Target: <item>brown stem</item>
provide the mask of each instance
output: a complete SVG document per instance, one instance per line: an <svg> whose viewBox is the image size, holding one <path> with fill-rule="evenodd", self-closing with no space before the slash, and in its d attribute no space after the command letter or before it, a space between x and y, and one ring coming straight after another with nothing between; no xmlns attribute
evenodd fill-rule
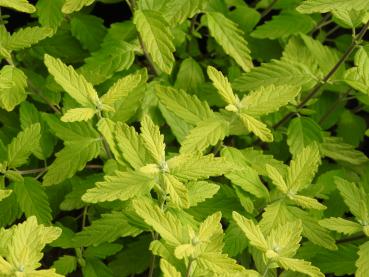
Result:
<svg viewBox="0 0 369 277"><path fill-rule="evenodd" d="M326 21L328 21L331 15L330 13L327 13L316 25L310 32L309 35L313 35L316 31L320 29L324 26L325 26Z"/></svg>
<svg viewBox="0 0 369 277"><path fill-rule="evenodd" d="M327 74L322 80L322 81L315 85L313 89L310 92L301 102L297 107L297 109L300 109L304 107L308 101L316 95L319 91L322 86L326 84L339 68L347 59L350 56L357 45L357 44L364 36L366 32L369 27L369 20L364 26L359 33L353 40L350 46L349 47L334 66ZM274 129L278 128L286 123L294 114L294 112L291 112L286 115L279 121L273 126Z"/></svg>
<svg viewBox="0 0 369 277"><path fill-rule="evenodd" d="M353 90L350 88L349 90L336 100L328 110L322 116L319 121L319 124L322 124L337 108L342 101L343 100L344 100L346 95L351 94L349 93Z"/></svg>
<svg viewBox="0 0 369 277"><path fill-rule="evenodd" d="M261 14L261 18L263 18L270 13L273 8L273 7L278 1L279 0L274 0L269 4L270 5L266 7Z"/></svg>

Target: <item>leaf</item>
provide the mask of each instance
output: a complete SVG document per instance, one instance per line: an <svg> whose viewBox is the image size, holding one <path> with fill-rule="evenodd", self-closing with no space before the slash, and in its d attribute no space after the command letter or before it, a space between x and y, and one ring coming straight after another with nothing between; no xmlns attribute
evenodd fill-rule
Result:
<svg viewBox="0 0 369 277"><path fill-rule="evenodd" d="M74 108L76 109L71 109L66 112L61 118L62 121L66 122L83 121L87 121L93 118L97 111L95 109L87 108Z"/></svg>
<svg viewBox="0 0 369 277"><path fill-rule="evenodd" d="M219 190L219 186L213 183L205 181L196 181L194 182L190 182L186 184L188 191L189 197L190 207L193 207L200 203L205 201L205 200L213 197Z"/></svg>
<svg viewBox="0 0 369 277"><path fill-rule="evenodd" d="M141 74L137 72L137 73L127 75L115 82L110 88L107 93L102 96L101 98L101 102L106 105L112 106L113 107L116 102L120 101L123 97L127 96L130 92L137 88L141 83L142 79L142 75Z"/></svg>
<svg viewBox="0 0 369 277"><path fill-rule="evenodd" d="M349 2L348 2L344 0L305 0L304 2L297 7L297 10L302 13L323 13L330 12L334 10L347 10L351 9L358 10L365 10L369 9L369 4L367 1L363 0L353 0Z"/></svg>
<svg viewBox="0 0 369 277"><path fill-rule="evenodd" d="M288 85L283 85L279 86L269 85L270 86L263 87L251 92L241 100L241 111L246 113L252 116L258 116L267 114L278 111L281 107L286 106L290 101L291 103L299 93L301 89L300 87Z"/></svg>
<svg viewBox="0 0 369 277"><path fill-rule="evenodd" d="M188 95L185 91L181 90L176 90L170 87L156 86L156 94L158 97L160 102L170 111L188 123L194 125L203 120L210 119L213 115L213 113L206 101L200 101L196 95Z"/></svg>
<svg viewBox="0 0 369 277"><path fill-rule="evenodd" d="M151 10L142 10L138 9L135 12L133 21L138 31L142 38L145 47L152 58L154 63L166 74L170 74L172 70L175 60L173 54L175 48L172 42L173 38L170 30L168 24L159 12Z"/></svg>
<svg viewBox="0 0 369 277"><path fill-rule="evenodd" d="M190 58L187 58L182 61L178 72L176 78L175 84L175 88L184 90L191 94L195 94L199 86L201 86L204 82L205 84L205 79L204 74L200 65L194 59ZM181 2L184 3L188 3L186 2Z"/></svg>
<svg viewBox="0 0 369 277"><path fill-rule="evenodd" d="M249 131L253 133L263 141L268 142L272 142L273 140L273 135L271 132L264 123L258 120L253 117L243 113L242 112L239 116L244 125Z"/></svg>
<svg viewBox="0 0 369 277"><path fill-rule="evenodd" d="M17 137L13 139L6 149L8 149L7 154L7 162L9 168L15 168L27 163L28 158L32 150L38 146L40 138L40 124L36 123L31 125L19 133L18 133Z"/></svg>
<svg viewBox="0 0 369 277"><path fill-rule="evenodd" d="M90 50L90 52L98 50L103 39L106 34L106 30L104 26L104 21L100 18L92 15L80 14L72 17L71 22L71 31L72 35L78 39L81 43L84 49Z"/></svg>
<svg viewBox="0 0 369 277"><path fill-rule="evenodd" d="M252 220L246 218L234 211L232 214L233 218L237 224L244 233L246 237L250 240L250 244L254 246L258 249L262 251L267 251L268 249L268 245L266 240L259 227L252 222Z"/></svg>
<svg viewBox="0 0 369 277"><path fill-rule="evenodd" d="M315 26L315 22L310 16L304 15L299 14L295 12L285 12L275 16L273 16L271 20L266 22L262 25L258 26L251 34L252 37L263 39L263 38L270 39L275 39L285 37L296 34L301 33L306 33L310 31Z"/></svg>
<svg viewBox="0 0 369 277"><path fill-rule="evenodd" d="M68 255L64 255L54 262L52 267L55 268L57 273L64 275L66 275L73 272L77 269L77 258L73 256Z"/></svg>
<svg viewBox="0 0 369 277"><path fill-rule="evenodd" d="M284 179L284 178L276 168L268 164L266 166L266 171L267 169L268 176L272 181L273 183L278 189L279 190L284 193L288 193L288 187Z"/></svg>
<svg viewBox="0 0 369 277"><path fill-rule="evenodd" d="M146 164L150 163L151 159L148 158L149 154L146 149L141 135L140 137L135 130L134 127L130 127L124 123L120 124L118 122L115 134L118 148L121 152L125 160L135 169L139 169Z"/></svg>
<svg viewBox="0 0 369 277"><path fill-rule="evenodd" d="M204 156L187 154L181 154L167 161L171 173L181 179L186 180L192 180L205 179L211 176L219 176L224 174L232 170L231 164L226 161L222 158L214 157L212 154Z"/></svg>
<svg viewBox="0 0 369 277"><path fill-rule="evenodd" d="M106 176L104 182L97 182L95 187L87 190L87 192L82 196L82 200L89 203L96 203L100 202L109 201L119 200L123 201L127 200L136 196L144 195L149 193L152 187L152 180L148 177L138 172L126 172L116 171L114 175L110 176Z"/></svg>
<svg viewBox="0 0 369 277"><path fill-rule="evenodd" d="M311 265L311 263L303 260L284 257L278 257L277 260L280 265L284 268L289 270L294 271L300 272L312 277L324 277L325 275L316 267Z"/></svg>
<svg viewBox="0 0 369 277"><path fill-rule="evenodd" d="M315 83L315 76L308 67L296 62L292 62L287 60L273 60L268 63L263 63L261 66L253 68L250 72L242 74L234 80L233 85L234 89L241 91L248 91L252 90L257 89L261 86L266 86L273 85L277 86L279 85L302 86L303 88L310 87Z"/></svg>
<svg viewBox="0 0 369 277"><path fill-rule="evenodd" d="M12 190L10 190L0 189L0 202L4 199L8 197L12 194Z"/></svg>
<svg viewBox="0 0 369 277"><path fill-rule="evenodd" d="M359 250L358 253L359 257L356 262L357 269L355 273L355 276L362 277L364 277L367 273L369 269L369 265L368 261L369 255L369 242L365 242L365 243L359 246Z"/></svg>
<svg viewBox="0 0 369 277"><path fill-rule="evenodd" d="M93 87L83 76L78 74L73 68L72 66L66 66L60 59L54 58L46 54L44 58L45 65L46 65L50 73L54 77L56 82L74 99L84 107L94 108L98 105L100 101L98 97L97 93Z"/></svg>
<svg viewBox="0 0 369 277"><path fill-rule="evenodd" d="M369 80L369 72L368 68L369 62L369 55L367 51L363 47L359 48L355 55L354 61L355 65L355 67L353 67L347 70L344 77L346 83L355 89L356 89L365 94L368 94Z"/></svg>
<svg viewBox="0 0 369 277"><path fill-rule="evenodd" d="M228 104L238 106L239 102L239 100L233 92L230 82L229 82L227 77L226 77L219 71L213 67L212 66L208 66L207 71L207 73L209 77L213 83L214 86L217 90L220 95Z"/></svg>
<svg viewBox="0 0 369 277"><path fill-rule="evenodd" d="M252 60L250 56L250 51L244 38L244 35L241 29L239 29L236 23L227 18L222 14L218 12L208 12L207 15L208 27L211 34L215 39L223 48L226 54L230 55L245 72L248 72L253 66Z"/></svg>
<svg viewBox="0 0 369 277"><path fill-rule="evenodd" d="M214 273L219 273L219 274L224 276L224 274L230 274L230 275L239 273L243 271L244 269L242 266L238 265L236 260L230 258L225 254L208 252L200 255L197 259L197 263L198 267L206 269L211 272Z"/></svg>
<svg viewBox="0 0 369 277"><path fill-rule="evenodd" d="M260 227L263 232L267 234L271 232L271 230L272 230L281 225L283 225L290 221L294 220L293 219L287 208L287 206L284 201L277 201L268 205L267 205L262 214L262 218L259 223Z"/></svg>
<svg viewBox="0 0 369 277"><path fill-rule="evenodd" d="M141 136L143 140L143 142L147 150L158 164L160 164L165 161L165 149L164 136L160 134L160 131L159 127L154 124L150 117L146 115L141 122Z"/></svg>
<svg viewBox="0 0 369 277"><path fill-rule="evenodd" d="M138 200L133 200L133 205L134 209L139 216L144 219L144 221L160 234L161 237L169 244L174 246L182 244L181 242L184 241L184 237L183 228L181 222L174 216L167 212L163 212L158 206L151 203L142 199Z"/></svg>
<svg viewBox="0 0 369 277"><path fill-rule="evenodd" d="M62 12L66 14L68 14L81 10L84 6L88 6L92 4L95 0L66 0L62 8Z"/></svg>
<svg viewBox="0 0 369 277"><path fill-rule="evenodd" d="M169 193L170 199L170 201L175 207L180 208L189 208L189 198L188 191L185 185L174 176L170 174L163 174L163 178L166 192Z"/></svg>
<svg viewBox="0 0 369 277"><path fill-rule="evenodd" d="M364 164L368 162L368 157L361 152L357 150L351 145L343 142L341 138L337 137L323 137L323 143L318 146L320 146L320 150L323 156L326 156L333 159L337 161L341 161L355 165L359 165Z"/></svg>
<svg viewBox="0 0 369 277"><path fill-rule="evenodd" d="M52 29L45 27L41 27L35 26L37 27L28 27L20 29L14 33L12 34L7 43L7 48L13 50L19 50L31 47L32 45L36 44L40 41L52 35Z"/></svg>
<svg viewBox="0 0 369 277"><path fill-rule="evenodd" d="M320 159L319 150L316 144L311 144L303 149L290 163L290 167L288 171L287 182L289 188L296 192L301 190L305 188L306 186L310 185L317 171L320 164Z"/></svg>
<svg viewBox="0 0 369 277"><path fill-rule="evenodd" d="M61 24L64 18L64 16L61 10L64 2L63 0L56 0L52 1L46 0L39 0L36 5L38 18L39 23L43 26L52 28L54 32L56 31Z"/></svg>
<svg viewBox="0 0 369 277"><path fill-rule="evenodd" d="M37 9L26 0L0 0L0 6L1 6L17 10L18 11L26 13L34 13L36 10Z"/></svg>
<svg viewBox="0 0 369 277"><path fill-rule="evenodd" d="M166 4L164 8L164 15L168 22L172 24L180 24L184 22L187 18L192 18L200 9L202 4L200 0L191 0L187 1L175 0L171 0L166 2Z"/></svg>
<svg viewBox="0 0 369 277"><path fill-rule="evenodd" d="M84 246L85 247L93 245L99 245L105 242L112 242L116 240L121 237L136 236L142 231L132 226L128 223L127 219L122 212L114 212L112 213L102 214L101 217L93 221L91 225L85 228L74 236L72 243L78 247Z"/></svg>
<svg viewBox="0 0 369 277"><path fill-rule="evenodd" d="M367 202L367 195L362 187L358 187L353 183L341 178L337 177L335 179L335 183L345 203L349 208L352 214L359 220L366 223L369 219L369 208Z"/></svg>
<svg viewBox="0 0 369 277"><path fill-rule="evenodd" d="M290 121L287 132L287 144L289 145L290 151L293 155L296 155L302 151L306 147L314 142L319 143L323 142L323 137L321 128L315 121L308 117L296 117Z"/></svg>
<svg viewBox="0 0 369 277"><path fill-rule="evenodd" d="M325 218L319 221L319 224L324 227L331 230L349 235L351 235L359 232L362 231L362 225L358 224L358 223L341 218L329 217L331 218Z"/></svg>
<svg viewBox="0 0 369 277"><path fill-rule="evenodd" d="M191 130L182 143L180 150L181 153L186 153L201 152L206 149L210 145L217 145L218 141L223 140L228 133L229 123L224 120L216 118L210 118L212 119L205 120L198 123L196 127Z"/></svg>
<svg viewBox="0 0 369 277"><path fill-rule="evenodd" d="M296 195L290 194L287 196L297 204L297 205L303 207L301 208L314 209L321 210L325 210L327 207L317 201L316 199L309 197L301 195Z"/></svg>
<svg viewBox="0 0 369 277"><path fill-rule="evenodd" d="M85 166L87 162L97 157L100 152L100 141L92 138L87 138L78 142L68 143L62 150L55 154L56 158L53 162L48 168L47 174L43 177L43 185L48 186L52 185L57 184L71 177L78 171L82 170Z"/></svg>
<svg viewBox="0 0 369 277"><path fill-rule="evenodd" d="M176 268L167 261L163 259L160 259L160 268L162 272L164 277L180 277L182 276L180 272L178 272Z"/></svg>
<svg viewBox="0 0 369 277"><path fill-rule="evenodd" d="M16 182L14 187L14 191L17 197L17 200L22 210L27 217L36 216L38 222L47 224L51 222L52 218L51 210L49 202L48 197L44 190L39 182L32 178L27 177L21 182Z"/></svg>
<svg viewBox="0 0 369 277"><path fill-rule="evenodd" d="M12 111L17 105L21 103L26 99L27 95L26 91L27 83L27 78L25 74L19 69L8 65L2 67L0 73L0 77L2 81L7 83L7 85L3 87L0 86L0 106L8 111Z"/></svg>

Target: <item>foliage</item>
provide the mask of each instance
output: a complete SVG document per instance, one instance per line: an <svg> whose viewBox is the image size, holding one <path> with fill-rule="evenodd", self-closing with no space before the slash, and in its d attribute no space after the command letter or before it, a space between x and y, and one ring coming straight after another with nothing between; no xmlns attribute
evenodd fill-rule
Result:
<svg viewBox="0 0 369 277"><path fill-rule="evenodd" d="M369 275L369 161L366 155L368 147L369 79L369 49L367 30L369 26L369 5L367 0L204 0L0 0L0 109L0 276L105 276L162 276L166 277L235 276L265 277ZM111 18L114 10L126 18Z"/></svg>

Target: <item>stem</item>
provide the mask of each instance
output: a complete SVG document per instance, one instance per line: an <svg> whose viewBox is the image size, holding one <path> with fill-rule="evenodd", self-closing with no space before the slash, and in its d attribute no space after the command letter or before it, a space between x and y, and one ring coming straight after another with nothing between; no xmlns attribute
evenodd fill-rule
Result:
<svg viewBox="0 0 369 277"><path fill-rule="evenodd" d="M297 107L297 109L300 109L304 107L308 101L316 95L319 91L322 86L326 84L339 68L347 59L352 53L357 45L357 44L364 36L366 32L369 27L369 20L363 27L359 33L353 40L350 46L349 47L341 57L339 60L321 81L316 85L314 87L310 92L302 101ZM294 114L294 112L291 112L286 115L279 121L273 126L273 128L277 128L285 124Z"/></svg>
<svg viewBox="0 0 369 277"><path fill-rule="evenodd" d="M38 173L43 173L47 171L48 169L48 167L44 167L40 168L25 170L18 170L17 172L22 175L26 175ZM86 165L85 169L101 169L104 167L101 165L92 164L90 165Z"/></svg>
<svg viewBox="0 0 369 277"><path fill-rule="evenodd" d="M266 7L261 14L261 18L263 18L270 13L273 8L273 7L278 1L279 0L274 0L269 4L270 5Z"/></svg>
<svg viewBox="0 0 369 277"><path fill-rule="evenodd" d="M366 238L366 235L362 234L360 235L354 236L341 239L336 241L336 244L338 244L350 242Z"/></svg>
<svg viewBox="0 0 369 277"><path fill-rule="evenodd" d="M263 277L267 276L268 271L269 269L270 263L267 264L262 276Z"/></svg>
<svg viewBox="0 0 369 277"><path fill-rule="evenodd" d="M151 258L151 260L149 270L148 277L153 277L155 266L156 259L156 255L153 254ZM153 232L152 237L153 237L153 241L158 239L159 236L157 232Z"/></svg>
<svg viewBox="0 0 369 277"><path fill-rule="evenodd" d="M326 25L325 23L330 17L331 16L330 13L327 13L316 25L310 32L309 34L312 35L318 30L322 28L322 27Z"/></svg>
<svg viewBox="0 0 369 277"><path fill-rule="evenodd" d="M192 268L192 265L194 260L192 259L190 259L187 269L186 274L185 276L188 277L190 277L191 272Z"/></svg>
<svg viewBox="0 0 369 277"><path fill-rule="evenodd" d="M336 100L333 104L323 115L320 119L319 122L319 124L322 124L337 108L343 99L344 100L345 100L345 96L349 94L353 90L350 88L349 90Z"/></svg>

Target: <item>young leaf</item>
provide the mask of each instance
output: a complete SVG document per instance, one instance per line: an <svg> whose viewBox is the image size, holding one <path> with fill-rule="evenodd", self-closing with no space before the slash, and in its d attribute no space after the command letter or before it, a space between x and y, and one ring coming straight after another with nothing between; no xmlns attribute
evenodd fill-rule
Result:
<svg viewBox="0 0 369 277"><path fill-rule="evenodd" d="M368 264L369 256L369 242L365 242L364 244L360 245L358 253L359 257L356 262L357 270L355 273L355 276L362 277L364 277L367 273L369 269L369 262Z"/></svg>
<svg viewBox="0 0 369 277"><path fill-rule="evenodd" d="M334 10L348 10L352 9L357 10L365 10L369 9L369 4L367 1L363 0L353 0L349 2L348 2L344 0L305 0L304 2L300 4L297 8L298 11L302 13L325 13L330 12Z"/></svg>
<svg viewBox="0 0 369 277"><path fill-rule="evenodd" d="M27 177L21 182L16 182L14 187L14 191L17 197L17 200L22 210L23 210L27 217L36 216L38 222L47 224L52 220L51 209L49 203L48 197L44 190L39 182L32 178Z"/></svg>
<svg viewBox="0 0 369 277"><path fill-rule="evenodd" d="M137 28L137 29L141 36L145 47L152 58L154 62L164 73L169 74L171 73L175 60L173 54L175 50L172 40L172 35L167 23L160 13L156 11L150 10L143 10L137 9L135 13L133 21Z"/></svg>
<svg viewBox="0 0 369 277"><path fill-rule="evenodd" d="M116 171L114 176L106 176L104 182L97 182L95 187L89 190L82 196L82 200L89 203L95 203L107 201L121 200L122 201L132 198L136 196L145 195L149 193L152 187L152 180L148 177L138 172L124 172Z"/></svg>
<svg viewBox="0 0 369 277"><path fill-rule="evenodd" d="M250 56L250 51L244 38L244 34L238 27L236 23L226 17L222 14L218 12L209 12L205 15L207 15L208 27L211 34L215 39L223 48L225 52L233 58L242 69L246 72L250 71L253 66L252 60Z"/></svg>
<svg viewBox="0 0 369 277"><path fill-rule="evenodd" d="M71 109L66 112L61 118L62 121L67 122L83 121L87 121L91 119L95 115L97 111L95 109L89 108L74 108L76 109Z"/></svg>
<svg viewBox="0 0 369 277"><path fill-rule="evenodd" d="M276 168L268 164L266 166L266 171L267 169L268 176L273 182L273 183L281 192L286 193L288 192L288 187L284 179L284 178Z"/></svg>
<svg viewBox="0 0 369 277"><path fill-rule="evenodd" d="M26 0L0 0L0 6L1 6L17 10L18 11L26 13L34 13L36 10L37 9Z"/></svg>
<svg viewBox="0 0 369 277"><path fill-rule="evenodd" d="M319 224L324 227L331 230L349 235L351 235L359 232L362 231L362 225L358 224L358 223L340 218L331 217L329 218L325 218L319 221Z"/></svg>
<svg viewBox="0 0 369 277"><path fill-rule="evenodd" d="M293 100L299 93L301 89L300 87L288 85L283 85L279 86L269 85L271 86L261 87L256 90L251 92L241 100L241 111L246 113L252 116L258 116L267 114L278 111L282 107L286 105Z"/></svg>
<svg viewBox="0 0 369 277"><path fill-rule="evenodd" d="M208 66L207 71L209 77L213 83L214 86L222 97L228 104L238 106L239 102L239 100L235 95L233 92L231 85L228 80L228 78L223 75L222 72L218 71L218 70L211 66Z"/></svg>
<svg viewBox="0 0 369 277"><path fill-rule="evenodd" d="M237 224L244 233L246 237L250 240L250 244L262 251L267 251L268 249L268 244L265 238L258 225L255 225L252 221L252 220L246 218L236 212L232 213L233 218Z"/></svg>
<svg viewBox="0 0 369 277"><path fill-rule="evenodd" d="M273 140L273 136L271 132L264 123L247 114L241 113L239 116L244 125L249 131L253 133L263 141L268 142L272 142Z"/></svg>
<svg viewBox="0 0 369 277"><path fill-rule="evenodd" d="M154 124L150 117L146 116L145 116L141 122L141 136L143 140L145 146L147 150L152 156L156 162L156 163L160 164L165 161L165 149L164 136L160 134L160 130L159 127Z"/></svg>
<svg viewBox="0 0 369 277"><path fill-rule="evenodd" d="M18 134L16 138L14 138L7 148L8 149L7 154L7 162L9 168L15 168L20 166L27 162L27 160L33 149L38 146L40 138L40 124L37 123L30 126L23 131Z"/></svg>
<svg viewBox="0 0 369 277"><path fill-rule="evenodd" d="M62 8L62 12L66 14L68 14L81 10L84 6L88 6L92 4L95 0L66 0Z"/></svg>
<svg viewBox="0 0 369 277"><path fill-rule="evenodd" d="M75 71L72 66L66 66L61 60L46 54L44 60L45 64L47 67L50 73L54 77L56 82L74 99L84 107L95 108L100 102L99 98L96 91L90 83L86 81L86 79Z"/></svg>
<svg viewBox="0 0 369 277"><path fill-rule="evenodd" d="M290 258L284 257L278 257L277 260L280 265L284 268L293 271L302 273L312 277L324 277L325 275L316 267L311 265L311 263L304 260Z"/></svg>
<svg viewBox="0 0 369 277"><path fill-rule="evenodd" d="M39 27L35 26L37 27L29 27L22 29L21 29L16 32L12 34L7 43L7 48L11 50L20 50L26 48L28 48L42 40L52 35L52 29L44 27Z"/></svg>
<svg viewBox="0 0 369 277"><path fill-rule="evenodd" d="M189 198L188 191L185 185L174 176L170 174L163 174L163 178L165 187L165 191L170 195L170 201L175 207L182 208L189 208Z"/></svg>
<svg viewBox="0 0 369 277"><path fill-rule="evenodd" d="M211 118L213 115L213 113L206 101L200 101L196 95L188 95L185 91L181 90L176 90L172 88L160 86L156 86L156 94L158 97L160 102L169 110L188 123L195 125L199 122Z"/></svg>
<svg viewBox="0 0 369 277"><path fill-rule="evenodd" d="M201 7L201 3L202 4L200 0L191 0L187 1L175 0L168 0L164 8L164 13L165 17L169 23L174 24L180 24L184 22L187 18L191 18L198 12Z"/></svg>

